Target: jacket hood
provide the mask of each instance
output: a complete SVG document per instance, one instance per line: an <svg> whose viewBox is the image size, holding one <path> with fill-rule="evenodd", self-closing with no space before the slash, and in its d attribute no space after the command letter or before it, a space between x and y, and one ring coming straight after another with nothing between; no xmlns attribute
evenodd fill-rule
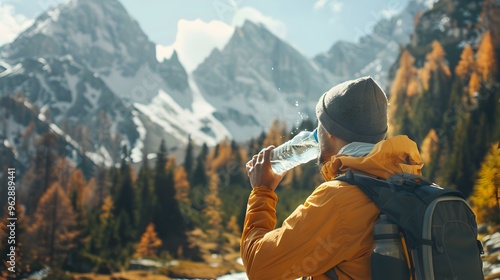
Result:
<svg viewBox="0 0 500 280"><path fill-rule="evenodd" d="M338 175L350 170L356 171L381 178L386 179L395 174L400 173L408 173L421 175L421 170L424 164L421 159L416 143L411 140L405 135L400 135L377 143L368 155L361 157L355 157L343 154L332 156L331 160L323 165L321 172L326 181L332 180Z"/></svg>

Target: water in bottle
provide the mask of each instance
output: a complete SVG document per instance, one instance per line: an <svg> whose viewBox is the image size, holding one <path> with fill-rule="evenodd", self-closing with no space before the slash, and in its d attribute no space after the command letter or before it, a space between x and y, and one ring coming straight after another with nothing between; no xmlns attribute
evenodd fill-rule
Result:
<svg viewBox="0 0 500 280"><path fill-rule="evenodd" d="M271 166L274 172L278 174L281 174L299 165L310 161L317 158L319 152L317 136L317 129L311 132L307 131L303 131L296 135L295 137L274 149L271 153Z"/></svg>
<svg viewBox="0 0 500 280"><path fill-rule="evenodd" d="M397 225L388 220L386 214L381 214L380 219L375 225L373 230L375 245L371 259L372 279L376 280L409 279L409 271L404 251L399 233L399 229Z"/></svg>

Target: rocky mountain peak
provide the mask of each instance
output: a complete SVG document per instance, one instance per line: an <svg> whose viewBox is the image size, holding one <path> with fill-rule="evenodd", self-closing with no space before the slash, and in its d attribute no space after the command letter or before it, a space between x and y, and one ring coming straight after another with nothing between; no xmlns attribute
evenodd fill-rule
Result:
<svg viewBox="0 0 500 280"><path fill-rule="evenodd" d="M142 64L154 65L156 61L155 54L155 46L141 29L139 25L127 12L120 2L116 0L101 1L97 0L74 0L67 3L62 4L43 13L36 19L32 26L18 36L14 42L3 47L2 52L2 57L9 60L15 60L29 57L33 58L54 56L58 57L69 54L73 56L77 61L81 61L92 70L101 73L105 73L113 66L118 67L123 75L131 77Z"/></svg>
<svg viewBox="0 0 500 280"><path fill-rule="evenodd" d="M344 80L356 78L362 76L371 76L385 88L388 83L388 71L396 59L399 53L399 46L410 43L410 36L413 31L414 19L418 12L425 9L425 5L419 0L410 0L407 5L400 13L388 18L384 17L379 20L374 26L372 31L359 38L358 42L337 41L326 53L317 55L313 60L334 74L343 77Z"/></svg>
<svg viewBox="0 0 500 280"><path fill-rule="evenodd" d="M223 123L237 140L244 140L267 129L273 120L278 119L286 120L288 124L294 125L303 118L314 115L312 111L319 96L338 81L331 75L321 69L289 44L278 37L261 25L247 20L241 27L236 28L230 40L222 50L214 50L209 56L193 73L196 82L206 100L214 106L216 110L214 116Z"/></svg>

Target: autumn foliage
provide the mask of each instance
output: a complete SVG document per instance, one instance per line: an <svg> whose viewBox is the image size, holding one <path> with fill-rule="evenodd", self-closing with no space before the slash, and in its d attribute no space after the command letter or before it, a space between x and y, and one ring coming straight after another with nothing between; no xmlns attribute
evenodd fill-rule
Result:
<svg viewBox="0 0 500 280"><path fill-rule="evenodd" d="M478 179L474 187L474 191L470 199L475 213L476 213L478 222L484 223L493 221L498 224L500 223L500 148L499 143L495 143L491 148L481 165L478 175Z"/></svg>
<svg viewBox="0 0 500 280"><path fill-rule="evenodd" d="M154 224L150 223L147 227L145 232L143 233L139 242L136 250L133 257L140 258L155 258L158 256L158 252L163 242L158 237L154 227Z"/></svg>

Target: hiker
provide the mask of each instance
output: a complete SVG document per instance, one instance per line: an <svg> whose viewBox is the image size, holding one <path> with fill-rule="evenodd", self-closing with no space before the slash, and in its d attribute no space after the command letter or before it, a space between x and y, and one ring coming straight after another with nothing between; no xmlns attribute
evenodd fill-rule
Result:
<svg viewBox="0 0 500 280"><path fill-rule="evenodd" d="M275 147L269 146L253 156L246 166L252 189L248 201L247 210L241 242L241 254L249 279L294 279L307 276L311 279L371 279L370 258L374 243L372 232L380 211L374 203L357 187L334 179L348 170L386 180L391 175L404 172L421 175L422 161L416 144L406 136L398 136L384 140L388 129L387 114L387 98L384 92L371 77L364 77L336 85L321 96L316 106L316 116L318 120L318 142L319 148L318 163L325 182L315 188L311 195L276 230L276 203L279 203L275 190L284 176L273 173L270 163L270 152Z"/></svg>

